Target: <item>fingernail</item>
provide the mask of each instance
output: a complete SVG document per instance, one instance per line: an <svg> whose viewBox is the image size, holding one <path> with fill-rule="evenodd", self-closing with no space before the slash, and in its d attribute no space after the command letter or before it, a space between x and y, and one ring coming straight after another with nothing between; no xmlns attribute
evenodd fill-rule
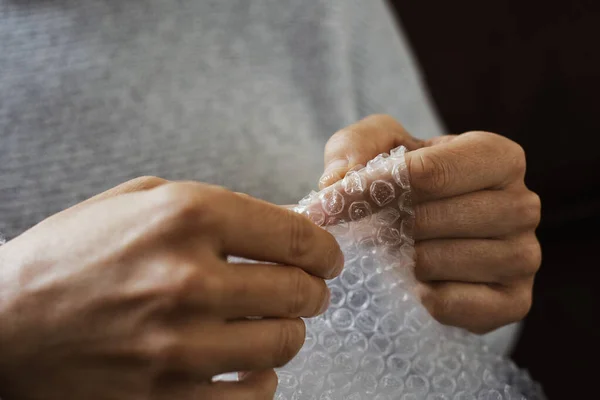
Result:
<svg viewBox="0 0 600 400"><path fill-rule="evenodd" d="M319 180L319 187L322 189L326 187L343 178L343 173L348 169L349 163L347 159L336 159L327 164L325 170L323 174Z"/></svg>
<svg viewBox="0 0 600 400"><path fill-rule="evenodd" d="M328 287L327 290L327 294L326 298L321 307L319 311L319 315L324 313L328 308L330 304L331 294L331 293Z"/></svg>

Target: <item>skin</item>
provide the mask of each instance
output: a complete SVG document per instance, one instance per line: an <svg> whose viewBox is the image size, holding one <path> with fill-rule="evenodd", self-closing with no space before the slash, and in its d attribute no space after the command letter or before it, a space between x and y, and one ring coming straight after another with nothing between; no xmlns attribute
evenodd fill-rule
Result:
<svg viewBox="0 0 600 400"><path fill-rule="evenodd" d="M277 381L273 368L284 365L298 352L304 341L305 328L301 318L322 313L329 303L329 293L324 280L338 275L344 259L334 238L304 217L277 206L213 186L188 182L173 183L157 178L141 178L122 185L48 219L0 248L0 383L3 399L35 400L82 399L183 399L273 399ZM210 382L215 374L247 370L240 382ZM265 262L245 264L227 263L227 254ZM245 316L259 316L265 318L248 320Z"/></svg>
<svg viewBox="0 0 600 400"><path fill-rule="evenodd" d="M523 149L517 144L499 135L487 132L469 132L458 135L447 135L424 141L412 137L399 122L386 115L373 115L334 134L326 145L325 156L325 171L320 181L321 189L340 181L348 170L400 145L405 145L410 151L405 154L411 182L416 217L415 228L416 265L415 273L420 282L418 290L421 299L432 315L442 323L465 328L477 333L484 333L523 318L531 307L534 278L541 262L541 251L535 233L540 217L540 198L524 184L526 162Z"/></svg>
<svg viewBox="0 0 600 400"><path fill-rule="evenodd" d="M305 329L300 317L311 317L324 311L330 299L324 280L338 276L344 259L333 237L307 219L286 209L214 186L188 182L172 182L150 177L127 182L46 220L0 248L0 387L5 400L55 400L67 398L102 400L173 399L272 399L277 381L273 369L289 361L303 345ZM416 271L421 299L438 321L482 333L523 318L530 308L533 280L540 263L540 249L534 233L540 216L540 199L524 186L525 158L522 148L504 137L486 132L471 132L421 141L410 136L396 120L377 114L335 133L325 148L326 170L319 184L324 188L340 180L347 170L403 143L412 151L405 154L413 188L416 217ZM229 371L247 371L239 383L211 382L212 376ZM227 263L227 254L265 262L252 264ZM249 320L245 316L264 317Z"/></svg>

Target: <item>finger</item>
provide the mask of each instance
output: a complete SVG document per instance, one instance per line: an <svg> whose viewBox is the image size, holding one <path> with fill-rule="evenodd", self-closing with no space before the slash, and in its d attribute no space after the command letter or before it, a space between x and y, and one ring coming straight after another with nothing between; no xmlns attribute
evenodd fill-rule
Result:
<svg viewBox="0 0 600 400"><path fill-rule="evenodd" d="M532 276L536 273L540 263L540 255L539 244L533 235L529 235L513 240L471 239L455 239L429 240L417 242L415 246L416 262L415 272L416 278L422 282L441 281L455 281L471 283L493 283L507 286L516 280Z"/></svg>
<svg viewBox="0 0 600 400"><path fill-rule="evenodd" d="M341 220L350 221L356 221L369 218L385 208L401 217L405 217L412 214L411 196L409 190L408 173L405 167L404 160L405 148L398 148L391 151L391 156L380 156L363 171L350 171L345 178L324 189L316 195L308 200L308 204L300 203L302 212L320 226L335 224ZM391 222L404 220L396 218Z"/></svg>
<svg viewBox="0 0 600 400"><path fill-rule="evenodd" d="M447 238L500 238L508 235L535 229L539 221L539 198L532 192L527 191L523 185L523 190L484 190L449 198L420 203L415 206L415 223L414 232L416 240L421 240Z"/></svg>
<svg viewBox="0 0 600 400"><path fill-rule="evenodd" d="M273 369L249 372L242 380L234 382L216 381L218 382L199 381L191 375L178 373L174 374L172 373L159 376L150 395L150 399L165 400L208 400L212 399L219 400L272 400L277 387L277 377Z"/></svg>
<svg viewBox="0 0 600 400"><path fill-rule="evenodd" d="M331 278L337 275L343 266L343 255L334 237L330 234L317 226L308 219L290 210L247 196L240 196L222 188L194 183L181 183L163 186L167 196L174 203L169 207L181 209L187 220L193 220L203 235L214 242L218 252L224 255L231 255L259 261L265 261L297 266L316 276Z"/></svg>
<svg viewBox="0 0 600 400"><path fill-rule="evenodd" d="M222 249L225 253L256 260L266 261L297 266L316 276L328 279L336 276L343 266L343 255L334 237L314 224L308 219L294 212L254 198L233 198L229 197L221 203L221 223L216 229L221 232Z"/></svg>
<svg viewBox="0 0 600 400"><path fill-rule="evenodd" d="M305 326L303 320L299 319L258 319L230 321L224 324L220 323L198 325L190 322L188 326L179 329L178 339L174 340L175 343L167 346L168 361L166 369L195 375L199 377L213 376L238 371L250 371L281 367L291 360L297 353L303 345L305 337ZM197 339L202 336L202 340Z"/></svg>
<svg viewBox="0 0 600 400"><path fill-rule="evenodd" d="M388 115L372 115L335 133L328 141L325 148L325 170L320 180L319 185L321 189L326 187L343 178L346 172L355 166L363 164L380 154L387 152L391 149L402 145L412 150L422 146L423 142L411 136L398 121Z"/></svg>
<svg viewBox="0 0 600 400"><path fill-rule="evenodd" d="M525 161L523 149L514 142L495 134L484 132L468 132L444 143L422 148L406 153L406 161L410 176L411 186L416 203L417 202L450 197L483 189L496 189L506 187L512 182L522 180L525 172Z"/></svg>
<svg viewBox="0 0 600 400"><path fill-rule="evenodd" d="M452 134L445 134L447 135L437 136L432 138L425 141L423 147L427 147L445 143L449 142L453 140L460 135Z"/></svg>
<svg viewBox="0 0 600 400"><path fill-rule="evenodd" d="M270 369L269 370L255 371L245 374L242 380L238 382L215 382L209 385L203 385L197 393L196 400L221 400L225 399L230 400L272 400L275 394L278 381L277 376L274 370Z"/></svg>
<svg viewBox="0 0 600 400"><path fill-rule="evenodd" d="M434 318L443 324L465 328L476 333L485 333L504 325L523 319L531 307L531 290L533 278L519 286L508 290L504 288L489 285L458 282L443 282L421 283L418 288L418 293L423 303Z"/></svg>
<svg viewBox="0 0 600 400"><path fill-rule="evenodd" d="M329 304L329 290L323 280L307 273L299 268L287 266L258 264L230 264L227 270L227 284L223 291L218 307L219 314L229 318L238 318L250 316L277 317L294 318L315 316L325 311Z"/></svg>
<svg viewBox="0 0 600 400"><path fill-rule="evenodd" d="M288 363L298 352L304 343L306 332L304 322L299 319L270 319L233 321L228 323L222 333L223 343L229 342L230 346L225 346L219 351L215 351L215 356L219 356L223 360L222 365L223 371L249 371L280 367Z"/></svg>

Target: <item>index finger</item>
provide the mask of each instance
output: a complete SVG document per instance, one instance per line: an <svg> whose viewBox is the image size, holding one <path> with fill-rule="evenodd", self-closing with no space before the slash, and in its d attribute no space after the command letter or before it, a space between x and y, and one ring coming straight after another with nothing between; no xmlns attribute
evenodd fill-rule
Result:
<svg viewBox="0 0 600 400"><path fill-rule="evenodd" d="M304 216L270 203L247 196L240 196L224 189L191 183L180 184L192 190L192 207L200 211L204 232L215 240L219 251L225 255L231 255L253 260L296 266L313 275L327 279L335 277L343 268L343 255L335 238L330 234L316 225ZM190 192L181 194L189 199Z"/></svg>

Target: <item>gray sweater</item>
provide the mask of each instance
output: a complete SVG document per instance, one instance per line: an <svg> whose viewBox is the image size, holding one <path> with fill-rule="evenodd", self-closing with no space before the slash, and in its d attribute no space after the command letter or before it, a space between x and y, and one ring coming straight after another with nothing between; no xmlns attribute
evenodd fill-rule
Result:
<svg viewBox="0 0 600 400"><path fill-rule="evenodd" d="M192 179L219 184L277 203L293 203L316 186L323 164L323 148L327 138L337 130L373 112L394 114L414 133L423 137L437 135L441 131L420 83L413 59L385 3L373 0L57 0L0 0L0 230L10 239L47 216L121 182L140 175L156 175L171 179Z"/></svg>
<svg viewBox="0 0 600 400"><path fill-rule="evenodd" d="M371 113L388 113L399 119L414 135L426 138L443 133L424 91L407 44L383 1L373 0L0 0L0 230L10 239L46 217L110 187L140 175L156 175L170 179L191 179L218 184L277 203L292 204L316 187L323 165L323 148L327 138L337 130Z"/></svg>

